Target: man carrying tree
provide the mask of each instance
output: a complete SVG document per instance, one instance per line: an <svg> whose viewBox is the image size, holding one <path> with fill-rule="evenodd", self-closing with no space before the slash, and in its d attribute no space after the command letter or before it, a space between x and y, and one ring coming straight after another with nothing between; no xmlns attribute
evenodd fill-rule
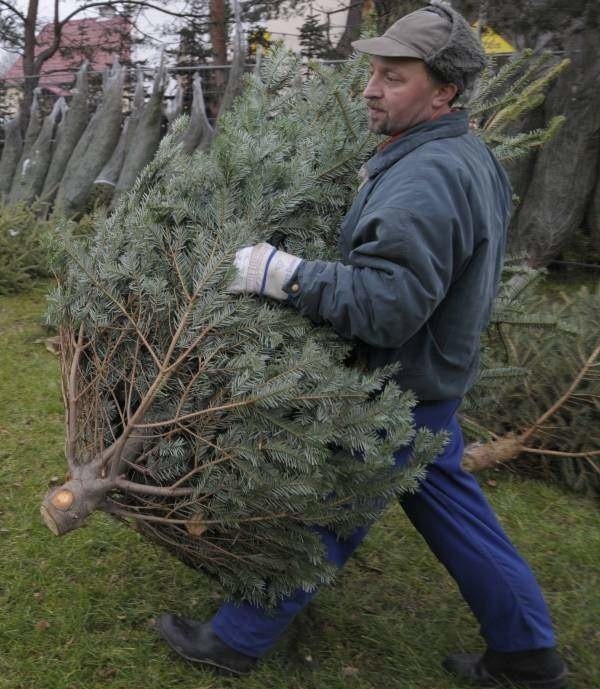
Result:
<svg viewBox="0 0 600 689"><path fill-rule="evenodd" d="M455 580L477 619L488 649L482 654L450 654L443 663L448 672L483 687L507 681L538 689L560 689L566 686L566 667L557 653L550 616L535 577L502 530L475 479L460 468L464 445L455 412L477 376L480 334L487 324L499 282L511 209L511 191L507 176L486 146L469 132L468 113L451 108L456 97L471 85L486 63L481 45L465 20L443 3L431 4L398 20L381 36L354 42L354 48L371 56L371 77L364 92L370 131L389 137L362 169L362 186L340 229L341 262L305 261L264 243L239 250L236 257L237 277L230 291L265 296L284 301L312 320L331 324L339 334L356 342L356 361L369 368L400 362L399 385L416 393L415 425L449 433L449 444L430 466L419 491L401 498L405 513ZM224 604L211 621L205 623L165 614L156 622L160 635L185 659L240 675L251 670L316 593L297 590L269 612L248 604ZM342 540L324 527L320 532L329 560L341 568L367 534L367 527ZM410 459L410 446L395 453L397 467Z"/></svg>

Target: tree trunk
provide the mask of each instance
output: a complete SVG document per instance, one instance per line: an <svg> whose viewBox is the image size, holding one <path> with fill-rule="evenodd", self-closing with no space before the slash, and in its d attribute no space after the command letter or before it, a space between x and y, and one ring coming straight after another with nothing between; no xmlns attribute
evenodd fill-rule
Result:
<svg viewBox="0 0 600 689"><path fill-rule="evenodd" d="M522 202L511 224L510 233L511 250L520 253L524 250L530 252L534 265L543 265L553 258L581 226L586 215L588 228L600 225L598 218L600 206L592 203L594 186L598 172L600 152L600 92L596 86L600 77L600 55L597 48L600 41L600 7L597 0L575 0L565 3L548 0L516 0L510 3L487 3L487 24L520 50L529 47L538 52L550 49L558 58L570 58L571 66L554 83L543 106L530 116L539 118L539 126L546 126L555 115L566 115L567 122L557 136L529 160L517 163L510 173ZM477 0L453 0L453 6L471 21L477 19L479 4Z"/></svg>
<svg viewBox="0 0 600 689"><path fill-rule="evenodd" d="M598 160L598 165L596 171L596 180L594 190L591 196L590 202L587 209L587 213L585 221L585 226L590 239L591 249L595 255L600 256L600 154Z"/></svg>
<svg viewBox="0 0 600 689"><path fill-rule="evenodd" d="M338 42L337 51L342 55L349 56L352 52L351 42L359 38L360 32L363 8L365 4L365 0L354 0L349 7L344 31Z"/></svg>
<svg viewBox="0 0 600 689"><path fill-rule="evenodd" d="M487 443L472 443L466 447L462 460L462 464L463 468L470 472L475 472L487 469L493 468L508 461L516 459L523 450L523 444L519 437L509 433L507 436Z"/></svg>
<svg viewBox="0 0 600 689"><path fill-rule="evenodd" d="M36 27L38 15L38 8L39 0L29 0L28 7L23 29L24 35L23 74L24 78L23 91L23 100L20 112L20 121L21 131L25 132L28 124L31 106L33 102L35 88L37 87L39 80L39 75L35 73L35 67Z"/></svg>
<svg viewBox="0 0 600 689"><path fill-rule="evenodd" d="M227 33L225 0L210 0L209 9L211 25L210 26L210 34L212 49L213 60L216 65L223 65L227 64ZM226 80L225 70L221 69L216 69L214 78L215 80L215 85L220 97L225 86Z"/></svg>
<svg viewBox="0 0 600 689"><path fill-rule="evenodd" d="M243 29L241 19L239 3L237 0L234 0L235 23L234 44L233 55L230 68L228 71L227 84L219 108L219 115L230 109L235 99L242 92L246 48L243 36Z"/></svg>
<svg viewBox="0 0 600 689"><path fill-rule="evenodd" d="M404 15L423 7L424 3L419 0L373 0L373 4L377 17L378 26L381 31L385 31L393 22Z"/></svg>
<svg viewBox="0 0 600 689"><path fill-rule="evenodd" d="M596 180L598 160L600 153L600 90L596 87L600 77L600 55L597 49L599 38L597 27L588 28L572 23L570 33L564 39L565 50L572 62L570 68L560 77L550 93L544 106L546 123L555 114L565 113L568 121L555 138L538 153L531 181L515 223L513 236L518 240L518 247L526 249L533 266L544 266L560 252L582 225Z"/></svg>

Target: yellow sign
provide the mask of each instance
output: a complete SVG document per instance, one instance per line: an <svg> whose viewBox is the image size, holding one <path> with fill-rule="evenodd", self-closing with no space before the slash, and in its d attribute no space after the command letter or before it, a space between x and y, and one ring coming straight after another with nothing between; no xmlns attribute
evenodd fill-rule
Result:
<svg viewBox="0 0 600 689"><path fill-rule="evenodd" d="M273 41L270 33L263 27L258 27L250 31L247 37L249 48L249 55L255 55L259 46L263 47L263 53L265 54L269 52L269 48Z"/></svg>
<svg viewBox="0 0 600 689"><path fill-rule="evenodd" d="M481 40L486 54L503 54L516 52L516 49L505 39L497 33L489 26L485 26L481 33ZM478 21L472 26L476 31L478 28Z"/></svg>

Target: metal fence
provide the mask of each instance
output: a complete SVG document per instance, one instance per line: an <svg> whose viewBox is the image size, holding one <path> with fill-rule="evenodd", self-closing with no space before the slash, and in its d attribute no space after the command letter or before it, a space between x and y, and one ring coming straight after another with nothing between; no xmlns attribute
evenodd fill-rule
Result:
<svg viewBox="0 0 600 689"><path fill-rule="evenodd" d="M178 83L184 88L184 110L189 108L191 96L191 84L194 74L200 74L203 82L203 91L210 117L223 95L228 79L218 76L232 69L230 64L221 65L167 66L166 70L170 78L165 93L165 102L173 101ZM73 68L45 73L41 76L40 93L43 114L50 112L55 102L63 94L55 92L69 92L74 85L78 68ZM5 78L0 75L0 128L8 118L16 114L23 85L26 80L34 77ZM152 78L156 71L157 67L132 65L126 68L124 95L124 110L126 114L132 102L137 76L138 68L143 71L147 94L151 87ZM91 80L90 89L93 100L100 95L103 77L107 70L89 70L88 74ZM342 64L348 60L318 60L322 64ZM246 72L251 73L255 68L255 63L249 61L245 66ZM44 77L52 77L52 87L44 88ZM55 78L63 75L64 79ZM70 95L65 95L68 101Z"/></svg>
<svg viewBox="0 0 600 689"><path fill-rule="evenodd" d="M174 100L178 83L187 93L187 97L191 99L191 83L194 74L198 73L202 76L204 96L208 104L219 101L223 94L227 80L217 76L229 70L232 65L203 65L192 67L166 67L169 79L165 93L165 103ZM61 95L64 95L68 102L78 69L69 69L45 74L40 78L39 98L43 115L47 114ZM24 83L29 77L12 78L8 79L0 77L0 126L9 118L17 113ZM156 71L154 67L140 66L125 67L124 94L124 111L126 115L132 103L137 77L138 68L143 72L147 96L151 89L152 79ZM92 105L100 97L105 70L88 70ZM255 67L252 63L245 66L249 72ZM43 78L52 77L51 83Z"/></svg>

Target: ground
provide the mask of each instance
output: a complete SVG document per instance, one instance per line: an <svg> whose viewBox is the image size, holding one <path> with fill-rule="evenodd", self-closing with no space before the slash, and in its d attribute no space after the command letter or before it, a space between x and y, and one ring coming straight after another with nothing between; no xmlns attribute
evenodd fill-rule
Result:
<svg viewBox="0 0 600 689"><path fill-rule="evenodd" d="M85 528L59 539L51 535L39 518L39 503L53 477L63 478L66 468L63 452L63 413L56 357L44 349L45 330L41 324L44 286L23 296L0 299L0 625L0 689L217 689L234 686L244 689L458 689L463 686L445 675L439 664L447 651L481 649L476 624L449 577L431 555L399 509L392 507L333 586L322 591L255 675L239 680L217 678L178 659L158 639L153 628L153 616L171 610L206 619L219 603L220 589L213 581L189 569L106 516L96 514ZM560 647L573 671L572 689L600 688L600 626L600 512L597 502L505 472L479 477L505 528L537 573L556 623Z"/></svg>

